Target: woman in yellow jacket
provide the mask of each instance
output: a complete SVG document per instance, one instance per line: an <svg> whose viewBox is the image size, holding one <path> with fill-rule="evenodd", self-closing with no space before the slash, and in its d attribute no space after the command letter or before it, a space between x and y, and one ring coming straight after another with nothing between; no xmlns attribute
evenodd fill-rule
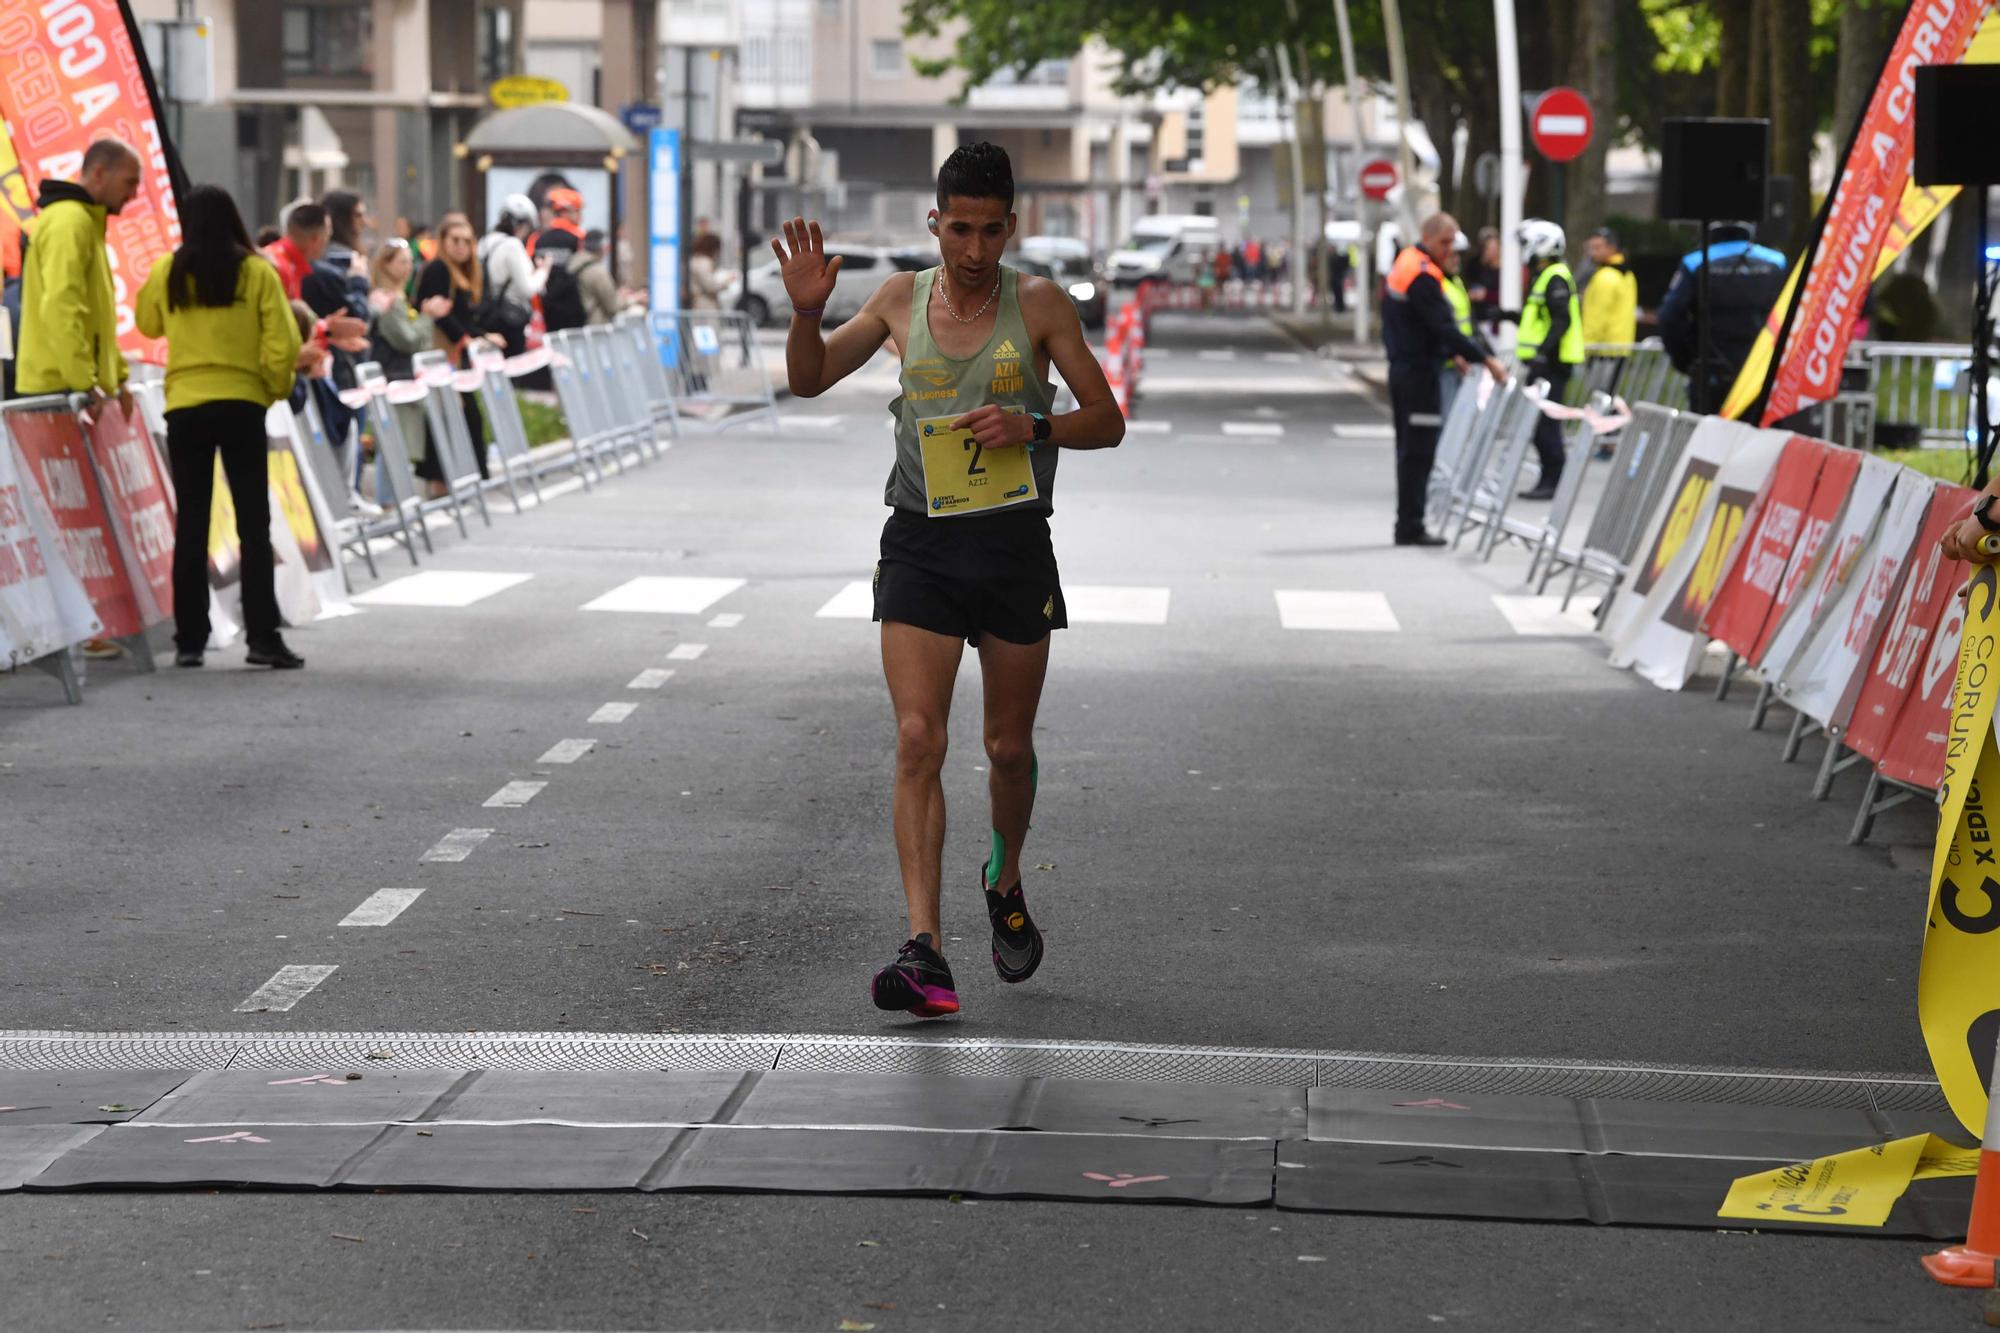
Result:
<svg viewBox="0 0 2000 1333"><path fill-rule="evenodd" d="M298 327L275 268L256 252L230 194L216 186L199 186L179 204L184 245L156 263L138 294L135 314L142 333L167 340L166 401L168 448L178 504L173 572L178 666L199 667L209 635L207 568L213 474L218 452L234 503L241 553L241 585L249 664L289 670L305 664L280 637L269 510L266 409L289 392L302 347Z"/></svg>

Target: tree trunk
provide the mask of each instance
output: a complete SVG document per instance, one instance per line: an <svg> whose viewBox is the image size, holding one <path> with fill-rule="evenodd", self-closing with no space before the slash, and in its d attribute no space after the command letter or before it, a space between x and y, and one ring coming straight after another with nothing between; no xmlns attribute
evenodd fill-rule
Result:
<svg viewBox="0 0 2000 1333"><path fill-rule="evenodd" d="M1592 138L1582 155L1568 165L1567 198L1564 223L1572 256L1581 255L1583 238L1605 222L1607 186L1606 157L1617 131L1617 32L1618 0L1585 0L1578 8L1570 78L1590 100L1595 123Z"/></svg>
<svg viewBox="0 0 2000 1333"><path fill-rule="evenodd" d="M1748 45L1747 70L1742 115L1751 118L1764 118L1770 115L1772 63L1772 43L1771 36L1773 0L1751 0L1747 33Z"/></svg>
<svg viewBox="0 0 2000 1333"><path fill-rule="evenodd" d="M1811 0L1764 0L1768 21L1767 38L1771 72L1770 93L1772 120L1772 170L1774 175L1791 177L1795 199L1803 202L1811 199L1811 161L1817 102L1810 85L1810 56ZM1794 254L1810 223L1810 203L1792 209L1789 234L1782 237L1759 237L1769 245Z"/></svg>
<svg viewBox="0 0 2000 1333"><path fill-rule="evenodd" d="M1977 247L1978 217L1981 191L1966 188L1950 206L1949 217L1950 227L1939 262L1935 292L1939 308L1939 336L1959 343L1969 340L1976 278L1975 251Z"/></svg>
<svg viewBox="0 0 2000 1333"><path fill-rule="evenodd" d="M1752 0L1714 0L1712 6L1720 25L1716 112L1717 116L1736 117L1747 115L1747 95L1750 79L1750 31Z"/></svg>
<svg viewBox="0 0 2000 1333"><path fill-rule="evenodd" d="M1899 26L1900 8L1883 0L1847 0L1841 10L1838 40L1835 103L1832 133L1835 144L1844 145L1873 95L1883 61Z"/></svg>

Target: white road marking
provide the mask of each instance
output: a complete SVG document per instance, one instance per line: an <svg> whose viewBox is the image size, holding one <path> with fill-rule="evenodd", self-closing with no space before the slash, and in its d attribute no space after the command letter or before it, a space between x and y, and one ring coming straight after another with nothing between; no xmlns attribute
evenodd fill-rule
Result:
<svg viewBox="0 0 2000 1333"><path fill-rule="evenodd" d="M1125 424L1126 434L1167 434L1172 432L1174 426L1168 421L1134 421L1128 420Z"/></svg>
<svg viewBox="0 0 2000 1333"><path fill-rule="evenodd" d="M847 584L815 612L816 618L840 618L871 619L875 608L871 581L861 580Z"/></svg>
<svg viewBox="0 0 2000 1333"><path fill-rule="evenodd" d="M242 1003L235 1007L235 1012L254 1012L266 1010L277 1012L289 1011L296 1003L337 970L337 965L288 965L280 968L274 976Z"/></svg>
<svg viewBox="0 0 2000 1333"><path fill-rule="evenodd" d="M351 598L357 604L377 606L457 607L468 606L529 580L532 574L476 571L426 570L394 580Z"/></svg>
<svg viewBox="0 0 2000 1333"><path fill-rule="evenodd" d="M1223 422L1221 428L1224 436L1249 437L1281 437L1286 432L1282 423L1260 421L1256 422Z"/></svg>
<svg viewBox="0 0 2000 1333"><path fill-rule="evenodd" d="M1401 627L1385 595L1377 591L1277 590L1275 594L1281 625L1286 629L1367 632L1397 632Z"/></svg>
<svg viewBox="0 0 2000 1333"><path fill-rule="evenodd" d="M515 780L507 783L483 803L484 808L497 808L510 809L524 807L549 784L544 780Z"/></svg>
<svg viewBox="0 0 2000 1333"><path fill-rule="evenodd" d="M492 834L493 829L461 828L450 832L420 858L424 862L463 862L475 848Z"/></svg>
<svg viewBox="0 0 2000 1333"><path fill-rule="evenodd" d="M626 685L627 689L659 689L674 676L675 672L672 668L645 668Z"/></svg>
<svg viewBox="0 0 2000 1333"><path fill-rule="evenodd" d="M1595 618L1584 599L1573 600L1567 612L1562 609L1562 597L1555 595L1494 595L1492 600L1516 633L1525 636L1589 636L1595 633Z"/></svg>
<svg viewBox="0 0 2000 1333"><path fill-rule="evenodd" d="M1197 354L1199 360L1208 361L1233 361L1236 357L1236 351L1232 349L1211 349L1200 349Z"/></svg>
<svg viewBox="0 0 2000 1333"><path fill-rule="evenodd" d="M1332 423L1331 432L1336 438L1347 439L1378 440L1392 440L1394 436L1394 426L1388 423Z"/></svg>
<svg viewBox="0 0 2000 1333"><path fill-rule="evenodd" d="M1165 587L1110 585L1069 585L1063 589L1068 618L1071 623L1164 624L1168 617L1170 589Z"/></svg>
<svg viewBox="0 0 2000 1333"><path fill-rule="evenodd" d="M337 924L343 927L386 926L392 922L424 893L423 888L383 888L371 895Z"/></svg>
<svg viewBox="0 0 2000 1333"><path fill-rule="evenodd" d="M636 710L637 704L626 702L607 702L594 712L587 720L593 723L622 723Z"/></svg>
<svg viewBox="0 0 2000 1333"><path fill-rule="evenodd" d="M710 628L734 628L740 625L744 619L744 615L740 613L720 613L707 622Z"/></svg>
<svg viewBox="0 0 2000 1333"><path fill-rule="evenodd" d="M702 612L722 598L742 587L746 581L739 578L718 578L643 576L632 579L585 604L582 610L664 614L693 614Z"/></svg>
<svg viewBox="0 0 2000 1333"><path fill-rule="evenodd" d="M572 763L589 753L597 742L593 739L582 739L572 738L559 741L535 761L541 764L567 764Z"/></svg>
<svg viewBox="0 0 2000 1333"><path fill-rule="evenodd" d="M701 643L682 643L675 646L668 654L668 660L675 661L690 661L699 659L707 650L708 645Z"/></svg>
<svg viewBox="0 0 2000 1333"><path fill-rule="evenodd" d="M1281 352L1265 352L1264 359L1268 362L1273 362L1283 364L1297 364L1303 360L1302 354L1297 352Z"/></svg>
<svg viewBox="0 0 2000 1333"><path fill-rule="evenodd" d="M779 429L786 432L817 429L832 430L838 428L844 420L844 416L838 414L830 415L788 414L780 413L777 419Z"/></svg>

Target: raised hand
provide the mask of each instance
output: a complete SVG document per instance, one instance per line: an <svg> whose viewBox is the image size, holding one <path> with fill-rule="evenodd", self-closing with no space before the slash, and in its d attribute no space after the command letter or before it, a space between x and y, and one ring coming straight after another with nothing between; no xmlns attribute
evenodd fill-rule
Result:
<svg viewBox="0 0 2000 1333"><path fill-rule="evenodd" d="M809 222L800 216L783 224L783 241L773 238L772 247L780 263L782 277L787 294L796 310L816 310L824 307L833 290L843 257L836 255L830 260L826 257L821 229L817 221Z"/></svg>

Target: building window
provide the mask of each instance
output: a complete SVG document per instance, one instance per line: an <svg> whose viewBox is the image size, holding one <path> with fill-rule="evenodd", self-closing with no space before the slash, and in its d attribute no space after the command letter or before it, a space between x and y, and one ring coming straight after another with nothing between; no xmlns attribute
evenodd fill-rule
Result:
<svg viewBox="0 0 2000 1333"><path fill-rule="evenodd" d="M372 73L372 11L370 6L326 3L289 3L283 11L281 24L283 67L288 76L352 76Z"/></svg>
<svg viewBox="0 0 2000 1333"><path fill-rule="evenodd" d="M899 39L883 40L878 39L871 42L871 68L874 75L887 77L900 76L904 71L903 45Z"/></svg>
<svg viewBox="0 0 2000 1333"><path fill-rule="evenodd" d="M1199 173L1205 170L1204 152L1205 138L1205 102L1198 100L1188 108L1186 119L1186 136L1185 155L1187 163L1185 170L1191 173Z"/></svg>
<svg viewBox="0 0 2000 1333"><path fill-rule="evenodd" d="M750 34L745 37L741 59L741 77L747 82L762 84L771 81L771 46L769 38L760 34Z"/></svg>
<svg viewBox="0 0 2000 1333"><path fill-rule="evenodd" d="M778 76L783 84L803 87L808 83L810 72L810 39L805 33L787 33L780 37L778 45Z"/></svg>
<svg viewBox="0 0 2000 1333"><path fill-rule="evenodd" d="M481 6L478 17L478 59L481 85L487 85L518 72L515 61L514 16L510 9L497 6Z"/></svg>

